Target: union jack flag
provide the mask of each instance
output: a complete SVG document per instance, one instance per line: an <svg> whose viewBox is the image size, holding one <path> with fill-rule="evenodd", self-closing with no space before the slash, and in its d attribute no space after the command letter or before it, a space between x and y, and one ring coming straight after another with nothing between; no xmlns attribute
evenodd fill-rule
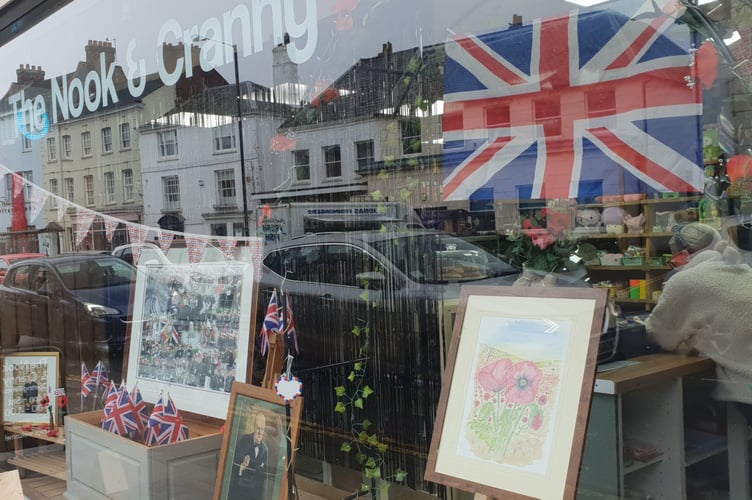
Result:
<svg viewBox="0 0 752 500"><path fill-rule="evenodd" d="M290 350L297 354L298 352L298 347L294 317L292 309L291 300L288 294L284 294L284 309L283 314L280 315L280 333L284 334L288 346Z"/></svg>
<svg viewBox="0 0 752 500"><path fill-rule="evenodd" d="M138 417L139 429L139 433L144 434L145 430L147 429L149 417L148 411L144 400L137 385L135 385L131 391L130 396L134 411Z"/></svg>
<svg viewBox="0 0 752 500"><path fill-rule="evenodd" d="M95 391L102 385L106 388L107 381L109 377L107 369L101 359L96 365L92 373L92 377L94 378L95 382Z"/></svg>
<svg viewBox="0 0 752 500"><path fill-rule="evenodd" d="M139 418L134 409L134 407L127 390L116 390L113 392L117 395L115 399L106 405L104 410L105 416L102 425L103 429L118 435L125 436L132 436L139 432L140 423ZM110 390L113 391L113 383Z"/></svg>
<svg viewBox="0 0 752 500"><path fill-rule="evenodd" d="M683 9L675 0L653 0L631 6L625 14L609 9L574 10L567 15L480 36L459 36L446 43L444 130L444 159L447 175L442 186L445 200L544 198L571 198L591 195L671 191L690 192L703 190L701 115L702 97L701 88L688 86L685 77L692 75L690 50L693 39L688 27L676 22Z"/></svg>
<svg viewBox="0 0 752 500"><path fill-rule="evenodd" d="M280 322L276 290L274 290L270 299L259 337L260 351L262 355L267 355L269 348L269 335L273 333L279 333L280 329Z"/></svg>
<svg viewBox="0 0 752 500"><path fill-rule="evenodd" d="M171 397L167 394L166 401L163 394L159 401L155 406L148 423L146 443L148 446L169 444L189 439L189 428L185 424L176 407Z"/></svg>
<svg viewBox="0 0 752 500"><path fill-rule="evenodd" d="M104 404L106 414L107 410L107 406L115 404L118 398L120 391L112 380L109 384Z"/></svg>
<svg viewBox="0 0 752 500"><path fill-rule="evenodd" d="M83 406L84 399L96 388L95 383L95 379L90 375L85 363L82 363L81 370L81 405Z"/></svg>
<svg viewBox="0 0 752 500"><path fill-rule="evenodd" d="M166 344L166 343L171 342L176 345L180 344L181 339L180 334L174 326L173 322L167 319L160 319L161 331L161 341Z"/></svg>

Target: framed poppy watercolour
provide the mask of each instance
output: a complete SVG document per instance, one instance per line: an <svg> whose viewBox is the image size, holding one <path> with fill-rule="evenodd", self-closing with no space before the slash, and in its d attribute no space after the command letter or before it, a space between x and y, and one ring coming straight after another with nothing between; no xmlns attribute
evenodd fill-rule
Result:
<svg viewBox="0 0 752 500"><path fill-rule="evenodd" d="M427 480L494 498L575 499L597 362L598 349L607 301L605 289L541 287L496 287L464 286L461 291L425 476Z"/></svg>
<svg viewBox="0 0 752 500"><path fill-rule="evenodd" d="M234 381L224 432L214 496L215 500L255 499L260 500L283 500L289 498L289 485L288 478L296 446L302 408L302 398L294 398L287 407L284 399L273 390Z"/></svg>

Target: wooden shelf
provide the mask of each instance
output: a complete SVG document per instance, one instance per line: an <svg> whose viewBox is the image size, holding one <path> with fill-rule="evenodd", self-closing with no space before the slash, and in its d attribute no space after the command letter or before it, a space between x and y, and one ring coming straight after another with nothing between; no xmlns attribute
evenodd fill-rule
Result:
<svg viewBox="0 0 752 500"><path fill-rule="evenodd" d="M653 266L649 265L631 266L625 266L621 265L617 266L589 265L585 265L589 271L607 271L611 272L616 271L667 271L671 269L669 266Z"/></svg>
<svg viewBox="0 0 752 500"><path fill-rule="evenodd" d="M727 451L727 437L724 435L713 434L693 429L689 429L685 431L685 466L690 466Z"/></svg>
<svg viewBox="0 0 752 500"><path fill-rule="evenodd" d="M66 480L66 462L64 449L51 452L47 452L41 451L35 454L23 455L17 455L8 459L8 463L22 469L29 470L59 479Z"/></svg>
<svg viewBox="0 0 752 500"><path fill-rule="evenodd" d="M619 239L640 238L663 237L669 237L673 236L673 232L650 232L630 233L628 232L618 233L592 232L594 233L578 232L572 234L580 239Z"/></svg>
<svg viewBox="0 0 752 500"><path fill-rule="evenodd" d="M624 475L636 472L650 466L663 461L664 457L662 451L660 454L652 458L647 460L641 461L635 459L631 459L632 461L629 465L625 466L624 471Z"/></svg>

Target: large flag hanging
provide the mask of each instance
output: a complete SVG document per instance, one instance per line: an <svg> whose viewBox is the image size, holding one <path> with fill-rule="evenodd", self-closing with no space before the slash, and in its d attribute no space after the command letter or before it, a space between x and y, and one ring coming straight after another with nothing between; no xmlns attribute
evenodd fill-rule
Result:
<svg viewBox="0 0 752 500"><path fill-rule="evenodd" d="M280 321L278 311L277 295L276 290L274 290L270 299L265 316L259 338L259 347L262 355L266 355L268 352L270 343L269 340L269 336L274 333L279 333L280 329Z"/></svg>
<svg viewBox="0 0 752 500"><path fill-rule="evenodd" d="M693 41L688 27L675 21L684 8L673 0L653 0L631 4L630 12L620 13L608 8L573 10L567 15L480 36L459 36L446 43L444 130L444 159L447 175L442 186L445 200L541 198L563 198L632 192L703 191L701 113L701 88L687 85L685 77L691 75L689 50Z"/></svg>

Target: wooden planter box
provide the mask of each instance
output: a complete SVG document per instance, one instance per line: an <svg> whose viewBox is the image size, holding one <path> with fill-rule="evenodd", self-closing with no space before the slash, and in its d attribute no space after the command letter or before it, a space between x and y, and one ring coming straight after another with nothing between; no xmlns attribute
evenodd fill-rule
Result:
<svg viewBox="0 0 752 500"><path fill-rule="evenodd" d="M70 499L181 499L212 498L217 474L222 437L219 431L222 421L181 412L190 430L190 439L179 443L150 447L100 429L101 410L78 414L68 415L65 420L67 476L67 494Z"/></svg>

